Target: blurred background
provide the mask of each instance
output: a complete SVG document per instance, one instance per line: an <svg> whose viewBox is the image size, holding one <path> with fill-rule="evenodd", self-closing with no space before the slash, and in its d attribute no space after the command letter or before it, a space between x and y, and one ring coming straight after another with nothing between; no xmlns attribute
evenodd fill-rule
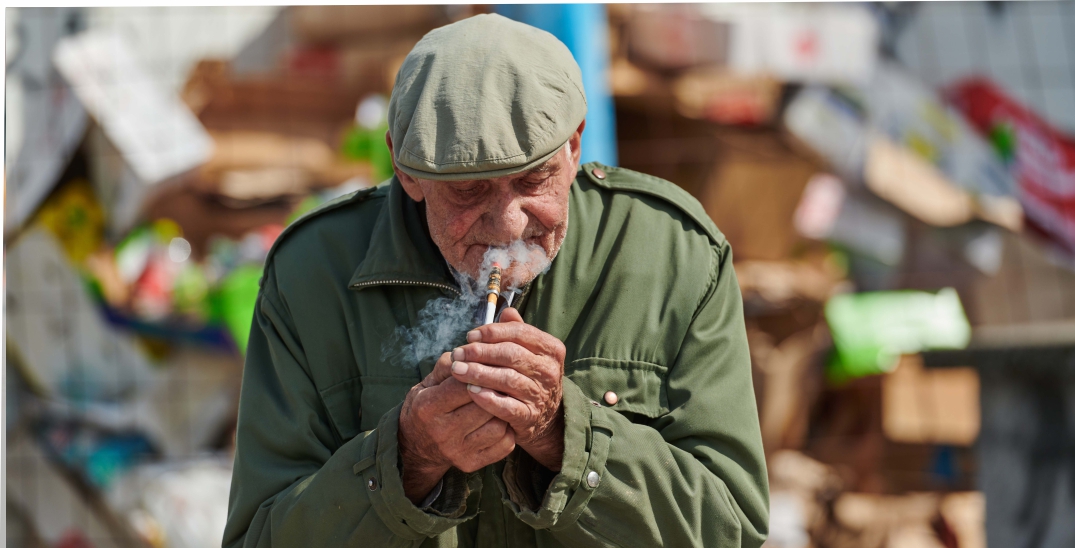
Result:
<svg viewBox="0 0 1075 548"><path fill-rule="evenodd" d="M1075 547L1075 74L1075 2L767 4L165 8L7 8L5 134L6 540L12 547L218 547L226 516L234 428L244 351L264 255L284 227L313 206L391 177L384 139L387 97L403 57L427 30L491 10L548 30L570 47L583 70L590 106L582 157L667 178L696 196L731 242L743 293L759 411L772 488L770 547Z"/></svg>

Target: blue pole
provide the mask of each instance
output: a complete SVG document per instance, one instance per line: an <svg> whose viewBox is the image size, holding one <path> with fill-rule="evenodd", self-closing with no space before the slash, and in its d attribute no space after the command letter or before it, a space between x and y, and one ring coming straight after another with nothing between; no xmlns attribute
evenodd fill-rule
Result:
<svg viewBox="0 0 1075 548"><path fill-rule="evenodd" d="M495 6L496 13L550 32L564 43L572 53L581 70L588 106L588 112L581 145L581 162L598 161L608 165L618 165L618 158L616 140L614 105L609 86L608 78L610 61L607 10L603 4L512 4Z"/></svg>

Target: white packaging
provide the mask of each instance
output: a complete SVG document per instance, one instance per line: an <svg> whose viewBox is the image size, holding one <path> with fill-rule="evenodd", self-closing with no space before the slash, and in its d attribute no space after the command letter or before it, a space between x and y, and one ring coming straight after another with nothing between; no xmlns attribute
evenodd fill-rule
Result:
<svg viewBox="0 0 1075 548"><path fill-rule="evenodd" d="M700 8L709 18L733 23L729 52L729 65L733 70L746 73L767 73L787 81L813 83L846 84L864 84L870 80L877 62L880 31L878 23L864 7L848 5L808 5L710 4Z"/></svg>
<svg viewBox="0 0 1075 548"><path fill-rule="evenodd" d="M68 81L77 97L100 125L142 182L151 184L199 166L209 159L213 148L213 141L196 117L174 92L168 90L136 61L129 44L116 32L91 31L60 40L53 53L53 60L58 70Z"/></svg>

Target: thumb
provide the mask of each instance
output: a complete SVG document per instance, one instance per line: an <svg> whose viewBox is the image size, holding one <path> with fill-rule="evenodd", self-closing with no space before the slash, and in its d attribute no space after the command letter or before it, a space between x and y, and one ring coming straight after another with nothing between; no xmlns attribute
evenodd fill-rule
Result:
<svg viewBox="0 0 1075 548"><path fill-rule="evenodd" d="M512 307L508 307L503 310L500 316L500 323L505 323L518 322L525 323L521 315L516 308Z"/></svg>
<svg viewBox="0 0 1075 548"><path fill-rule="evenodd" d="M431 373L424 378L421 383L425 388L429 388L438 385L451 376L451 367L452 361L450 352L444 352L436 363Z"/></svg>

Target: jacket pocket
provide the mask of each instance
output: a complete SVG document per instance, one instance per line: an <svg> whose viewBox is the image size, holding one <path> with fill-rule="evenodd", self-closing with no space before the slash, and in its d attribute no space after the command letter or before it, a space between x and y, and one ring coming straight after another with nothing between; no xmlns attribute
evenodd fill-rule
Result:
<svg viewBox="0 0 1075 548"><path fill-rule="evenodd" d="M362 416L362 409L358 404L362 396L362 378L356 378L338 383L330 387L320 391L321 398L327 410L329 417L342 441L346 442L362 431L360 427Z"/></svg>
<svg viewBox="0 0 1075 548"><path fill-rule="evenodd" d="M587 396L603 405L608 405L604 398L606 393L610 391L615 392L618 397L618 402L610 408L620 411L634 413L651 418L655 418L668 412L667 396L664 384L667 372L667 367L647 362L626 360L619 360L593 357L574 360L565 367L565 375L578 385Z"/></svg>
<svg viewBox="0 0 1075 548"><path fill-rule="evenodd" d="M347 442L361 432L375 429L383 414L401 402L416 381L410 378L367 376L347 380L320 391L321 398L327 410L329 417L342 441Z"/></svg>
<svg viewBox="0 0 1075 548"><path fill-rule="evenodd" d="M390 377L369 376L360 378L364 386L361 395L361 411L360 432L376 428L382 416L388 411L403 401L409 391L419 380L408 377Z"/></svg>

